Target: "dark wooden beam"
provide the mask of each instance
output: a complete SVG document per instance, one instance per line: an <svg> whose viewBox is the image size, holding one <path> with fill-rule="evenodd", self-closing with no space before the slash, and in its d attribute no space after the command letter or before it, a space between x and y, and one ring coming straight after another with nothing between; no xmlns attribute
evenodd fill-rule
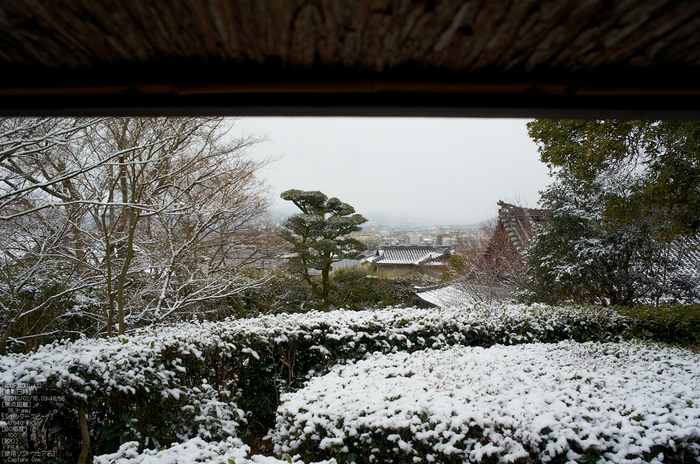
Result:
<svg viewBox="0 0 700 464"><path fill-rule="evenodd" d="M257 93L177 95L81 94L71 95L0 97L0 116L66 116L70 115L147 116L210 115L237 116L366 116L399 117L496 117L519 118L612 118L635 119L700 119L700 95L561 95L534 93L455 93L447 92L433 93L411 92L339 93Z"/></svg>

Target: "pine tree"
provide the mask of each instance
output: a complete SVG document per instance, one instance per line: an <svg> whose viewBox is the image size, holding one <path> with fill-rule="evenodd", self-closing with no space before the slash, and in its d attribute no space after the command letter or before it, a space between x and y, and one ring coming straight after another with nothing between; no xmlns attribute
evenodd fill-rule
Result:
<svg viewBox="0 0 700 464"><path fill-rule="evenodd" d="M335 198L329 198L320 191L304 191L292 189L282 193L281 198L294 203L302 212L291 216L285 221L281 236L291 244L294 257L289 261L292 271L299 273L311 287L318 301L319 309L327 310L331 304L329 278L333 263L345 259L358 259L366 248L360 241L350 238L343 238L352 232L361 230L360 225L368 221L361 214L355 214L355 208ZM320 282L311 275L311 268L321 271Z"/></svg>

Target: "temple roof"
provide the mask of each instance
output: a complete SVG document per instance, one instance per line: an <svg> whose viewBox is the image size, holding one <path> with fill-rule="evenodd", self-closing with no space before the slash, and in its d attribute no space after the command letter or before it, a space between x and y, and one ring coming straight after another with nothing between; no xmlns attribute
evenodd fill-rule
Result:
<svg viewBox="0 0 700 464"><path fill-rule="evenodd" d="M513 245L520 254L529 246L531 238L536 231L538 224L542 224L545 220L546 210L540 209L525 208L499 201L498 204L500 207L498 214L498 222L504 229Z"/></svg>
<svg viewBox="0 0 700 464"><path fill-rule="evenodd" d="M389 265L446 265L446 259L450 254L450 249L446 247L418 246L381 246L374 255L365 259L372 264Z"/></svg>

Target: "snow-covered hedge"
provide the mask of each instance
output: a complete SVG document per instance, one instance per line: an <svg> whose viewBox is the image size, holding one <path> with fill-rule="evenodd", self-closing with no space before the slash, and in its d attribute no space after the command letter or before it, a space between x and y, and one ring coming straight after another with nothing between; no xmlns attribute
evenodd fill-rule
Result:
<svg viewBox="0 0 700 464"><path fill-rule="evenodd" d="M196 437L214 441L242 435L241 427L256 424L263 429L273 425L280 391L292 391L300 387L307 378L327 372L330 367L341 361L360 359L375 352L413 351L454 345L481 346L567 340L598 341L619 340L626 331L626 320L612 310L576 307L518 306L478 307L473 308L427 309L388 309L357 312L351 311L317 312L208 323L185 323L106 340L88 340L45 346L30 355L11 355L0 358L0 386L31 385L36 395L65 398L51 406L54 415L34 426L33 435L62 442L67 456L78 456L80 447L77 412L80 407L86 411L91 435L91 448L95 454L114 452L126 441L138 441L141 447L156 448ZM58 439L51 430L60 430Z"/></svg>
<svg viewBox="0 0 700 464"><path fill-rule="evenodd" d="M637 463L668 461L671 456L690 462L700 460L700 354L646 344L625 342L617 344L562 342L558 344L539 344L482 348L460 347L385 355L377 353L365 360L334 367L328 375L310 380L304 389L283 395L275 432L278 453L299 454L309 460L334 457L340 462L384 462L403 463L428 462L594 462Z"/></svg>
<svg viewBox="0 0 700 464"><path fill-rule="evenodd" d="M77 415L78 407L87 412L93 452L104 452L116 449L122 442L135 440L145 447L157 448L194 437L217 440L236 435L238 426L244 421L244 412L235 406L235 377L229 378L221 375L226 369L215 369L224 362L213 347L195 343L183 344L166 334L150 333L107 340L82 340L72 343L47 345L30 355L14 355L0 358L0 386L7 387L26 385L31 387L34 405L40 409L32 412L52 414L43 421L33 423L30 436L39 437L39 446L55 441L73 445L72 449L60 450L67 456L75 455L81 444L73 438L81 436ZM52 401L40 401L41 398L56 398ZM55 435L63 436L66 440L56 440Z"/></svg>
<svg viewBox="0 0 700 464"><path fill-rule="evenodd" d="M243 444L240 440L229 437L226 441L216 442L207 442L199 438L194 438L182 443L163 450L147 450L139 452L139 442L128 442L122 445L116 452L95 457L94 464L192 464L196 463L219 464L286 464L290 462L297 462L297 455L293 459L289 456L282 460L271 457L260 455L249 456L250 447ZM332 459L307 464L336 464L336 460Z"/></svg>
<svg viewBox="0 0 700 464"><path fill-rule="evenodd" d="M188 464L202 462L213 464L228 464L232 461L238 464L249 463L246 457L250 448L237 439L231 437L227 440L219 442L207 442L198 437L162 450L151 450L139 451L139 443L135 441L124 443L116 452L95 457L94 464ZM280 461L271 457L266 463L273 464L281 464L287 461Z"/></svg>
<svg viewBox="0 0 700 464"><path fill-rule="evenodd" d="M630 321L629 334L639 339L649 339L671 343L677 343L685 345L700 345L700 304L687 305L640 306L632 307L620 307L615 309L621 314L628 317Z"/></svg>

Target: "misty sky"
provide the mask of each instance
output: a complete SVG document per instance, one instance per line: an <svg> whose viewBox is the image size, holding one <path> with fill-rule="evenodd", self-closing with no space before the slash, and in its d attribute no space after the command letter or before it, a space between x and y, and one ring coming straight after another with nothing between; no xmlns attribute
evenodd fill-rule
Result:
<svg viewBox="0 0 700 464"><path fill-rule="evenodd" d="M540 192L551 181L546 166L540 162L536 147L527 135L526 120L512 119L384 118L298 118L248 118L237 123L235 133L267 135L269 141L256 146L252 152L257 156L270 156L279 158L263 172L275 197L274 211L282 216L298 212L293 205L280 199L279 194L288 189L317 190L350 204L371 221L388 220L401 221L410 220L440 224L474 224L496 216L498 199L535 207Z"/></svg>

